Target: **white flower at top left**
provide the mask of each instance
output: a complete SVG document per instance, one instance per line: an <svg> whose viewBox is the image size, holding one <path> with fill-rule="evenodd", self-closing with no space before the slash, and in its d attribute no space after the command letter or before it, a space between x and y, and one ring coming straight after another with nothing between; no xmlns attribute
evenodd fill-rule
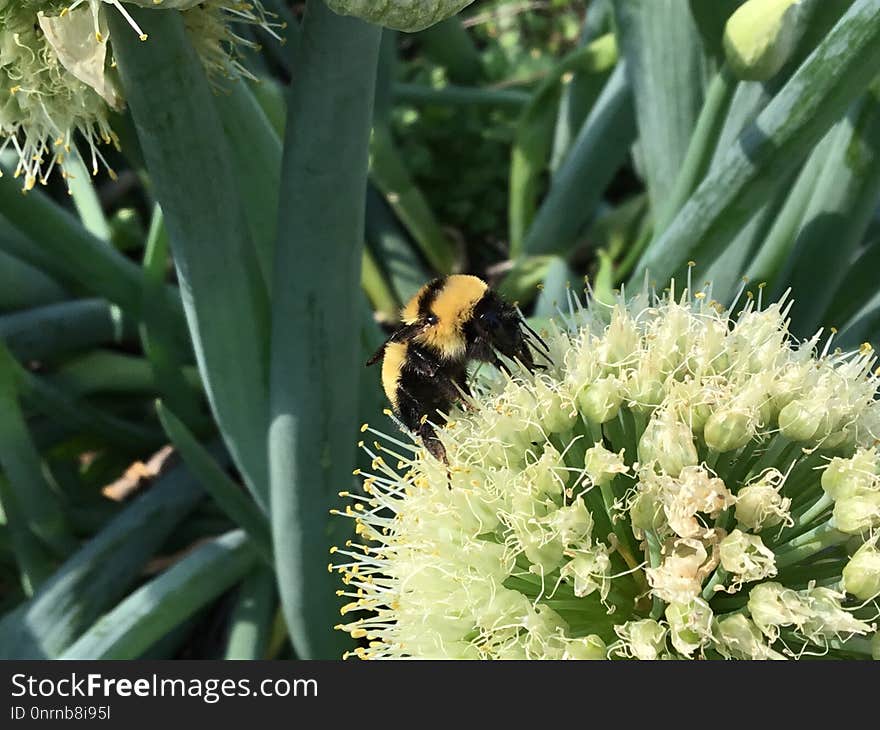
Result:
<svg viewBox="0 0 880 730"><path fill-rule="evenodd" d="M109 114L125 107L124 95L113 67L112 48L106 12L119 12L142 41L148 38L120 0L76 0L67 3L56 0L0 0L0 152L13 148L18 159L14 175L23 179L24 191L45 183L56 166L66 178L70 161L79 155L77 143L82 144L87 164L93 175L103 166L114 175L100 150L100 144L119 144L109 122ZM234 78L248 74L238 59L237 47L257 44L237 36L228 26L231 21L260 26L276 37L279 26L259 3L236 0L124 0L128 4L158 10L181 10L184 14L185 25L210 77Z"/></svg>

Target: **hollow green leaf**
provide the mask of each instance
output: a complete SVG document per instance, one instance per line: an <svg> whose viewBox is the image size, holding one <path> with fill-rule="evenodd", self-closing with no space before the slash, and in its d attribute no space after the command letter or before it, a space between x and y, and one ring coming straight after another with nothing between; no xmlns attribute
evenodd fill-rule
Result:
<svg viewBox="0 0 880 730"><path fill-rule="evenodd" d="M608 81L578 135L567 158L555 175L550 189L527 232L522 248L523 253L530 255L570 252L579 234L590 220L607 185L627 157L636 132L630 90L624 71L624 64L618 64Z"/></svg>
<svg viewBox="0 0 880 730"><path fill-rule="evenodd" d="M126 328L120 310L102 299L87 299L52 304L23 311L0 316L0 336L14 355L22 361L45 361L61 355L92 348L101 345L118 344L123 340Z"/></svg>
<svg viewBox="0 0 880 730"><path fill-rule="evenodd" d="M139 576L146 562L204 494L184 467L177 466L160 475L145 494L134 499L95 536L64 562L29 601L0 619L0 659L54 658L70 645L85 629L122 597Z"/></svg>
<svg viewBox="0 0 880 730"><path fill-rule="evenodd" d="M663 210L671 193L671 186L685 157L701 106L706 65L701 40L687 0L613 0L614 10L622 56L627 60L627 72L631 82L648 192L654 211Z"/></svg>
<svg viewBox="0 0 880 730"><path fill-rule="evenodd" d="M116 57L157 199L161 203L184 296L184 305L198 363L211 406L230 451L256 498L264 505L268 502L268 480L264 438L267 408L268 301L247 222L232 157L201 62L189 42L179 13L136 9L131 12L151 39L149 44L140 43L119 13L108 14Z"/></svg>
<svg viewBox="0 0 880 730"><path fill-rule="evenodd" d="M95 623L61 654L60 659L135 659L194 613L214 600L237 582L252 569L257 558L243 531L235 530L202 544L173 566L132 593Z"/></svg>
<svg viewBox="0 0 880 730"><path fill-rule="evenodd" d="M416 105L461 106L483 106L503 109L520 110L530 101L531 95L527 92L514 89L499 89L487 87L468 87L451 84L440 87L434 87L412 83L395 83L392 88L395 101L400 103Z"/></svg>
<svg viewBox="0 0 880 730"><path fill-rule="evenodd" d="M201 427L204 422L203 395L204 389L200 379L196 385L187 377L188 365L192 360L192 351L189 345L185 348L169 334L161 317L149 307L144 307L144 316L139 326L141 344L150 364L157 388L163 397L185 422L193 427ZM148 302L163 285L167 272L170 244L161 208L155 205L142 261L145 283L144 296Z"/></svg>
<svg viewBox="0 0 880 730"><path fill-rule="evenodd" d="M374 128L370 146L370 173L372 181L383 194L386 200L415 241L424 257L437 273L448 274L454 270L457 258L452 242L443 231L421 190L416 185L392 138L391 131L387 125L380 124Z"/></svg>
<svg viewBox="0 0 880 730"><path fill-rule="evenodd" d="M369 248L364 248L362 259L362 269L361 284L368 297L373 309L383 317L391 321L395 320L400 305L376 260Z"/></svg>
<svg viewBox="0 0 880 730"><path fill-rule="evenodd" d="M240 485L235 483L230 477L217 463L181 421L160 402L156 404L159 417L167 435L179 452L190 470L224 513L247 532L260 556L272 565L272 548L270 532L266 516L246 494Z"/></svg>
<svg viewBox="0 0 880 730"><path fill-rule="evenodd" d="M880 297L880 290L878 290L876 273L880 264L880 242L874 238L856 253L845 268L845 274L837 289L825 316L827 322L841 330L853 319L862 308L871 305L873 298Z"/></svg>
<svg viewBox="0 0 880 730"><path fill-rule="evenodd" d="M567 309L567 294L572 283L578 283L578 277L568 265L564 259L557 257L553 257L548 266L533 312L533 316L539 318L543 317L547 318L556 316L558 309Z"/></svg>
<svg viewBox="0 0 880 730"><path fill-rule="evenodd" d="M72 398L81 398L101 393L106 394L133 394L155 396L159 391L159 383L149 360L139 357L108 350L94 350L68 360L45 377L46 382ZM193 365L181 371L181 376L187 383L187 387L195 393L201 384L197 370Z"/></svg>
<svg viewBox="0 0 880 730"><path fill-rule="evenodd" d="M17 375L20 380L21 395L27 404L51 418L60 427L89 434L97 435L120 448L139 453L148 448L156 448L162 444L161 432L151 426L133 422L113 415L82 400L74 398L42 378L20 368Z"/></svg>
<svg viewBox="0 0 880 730"><path fill-rule="evenodd" d="M532 302L539 292L538 287L545 278L547 269L554 257L547 255L542 256L525 256L514 260L511 267L494 287L506 300L518 302L520 307L528 306Z"/></svg>
<svg viewBox="0 0 880 730"><path fill-rule="evenodd" d="M737 84L728 67L724 64L714 77L707 89L704 103L696 122L694 131L671 190L661 209L658 209L656 228L657 232L663 231L690 196L709 168L736 88Z"/></svg>
<svg viewBox="0 0 880 730"><path fill-rule="evenodd" d="M846 117L830 149L802 222L794 247L789 270L783 274L783 281L792 287L794 296L791 312L791 332L800 337L810 336L819 326L830 324L824 320L824 314L846 273L846 263L854 256L880 200L880 86L875 85L859 106Z"/></svg>
<svg viewBox="0 0 880 730"><path fill-rule="evenodd" d="M51 304L67 298L67 292L58 282L38 269L5 252L0 242L0 312L6 312ZM0 239L4 235L0 230Z"/></svg>
<svg viewBox="0 0 880 730"><path fill-rule="evenodd" d="M744 275L749 281L766 282L771 292L780 293L786 287L780 275L795 243L797 233L829 151L831 145L838 130L834 127L815 148L798 174L785 202L764 241L756 251L753 259Z"/></svg>
<svg viewBox="0 0 880 730"><path fill-rule="evenodd" d="M509 223L512 256L516 256L523 250L524 238L533 219L542 180L551 161L559 100L565 87L577 82L579 87L578 100L580 110L589 109L596 100L617 60L617 47L613 36L608 34L587 45L574 50L558 63L534 94L518 120L511 155L509 190ZM555 170L574 142L570 141L565 150L558 150L559 159L554 166Z"/></svg>
<svg viewBox="0 0 880 730"><path fill-rule="evenodd" d="M117 305L135 320L139 319L142 311L143 277L139 267L87 231L67 212L38 190L32 190L23 196L19 183L7 175L0 179L0 215L22 235L7 236L0 232L0 246L13 255L45 272L62 283L73 279L89 296L102 297ZM150 306L160 311L171 331L179 336L184 330L182 314L177 293L167 286L150 302Z"/></svg>
<svg viewBox="0 0 880 730"><path fill-rule="evenodd" d="M446 69L449 79L456 83L471 85L478 83L483 75L482 63L479 52L472 38L463 26L460 18L453 16L419 32L416 37L426 58Z"/></svg>
<svg viewBox="0 0 880 730"><path fill-rule="evenodd" d="M280 593L290 635L298 656L309 658L339 658L346 641L332 626L337 605L334 580L322 558L330 546L328 509L341 485L350 483L356 437L356 403L360 368L358 296L370 125L372 118L380 29L356 20L335 15L318 0L308 0L303 28L303 42L294 67L299 71L289 97L280 214L275 258L269 447L272 494L272 526Z"/></svg>
<svg viewBox="0 0 880 730"><path fill-rule="evenodd" d="M398 302L402 303L407 302L430 277L423 263L384 199L373 186L369 186L367 191L366 210L366 240L376 263L386 273Z"/></svg>
<svg viewBox="0 0 880 730"><path fill-rule="evenodd" d="M19 367L5 346L0 342L0 463L8 481L8 492L4 494L4 505L10 496L17 508L16 520L23 521L27 528L57 556L63 556L73 548L75 543L70 527L64 513L64 503L56 487L50 482L51 476L33 441L20 406L20 386Z"/></svg>
<svg viewBox="0 0 880 730"><path fill-rule="evenodd" d="M276 230L281 160L281 141L247 84L240 82L233 82L226 85L222 94L215 94L214 98L231 150L234 170L242 196L247 220L263 280L268 287L271 283L271 270Z"/></svg>
<svg viewBox="0 0 880 730"><path fill-rule="evenodd" d="M109 241L111 236L110 226L104 213L96 191L92 183L92 176L77 151L67 159L65 170L68 174L66 181L75 207L79 215L80 220L87 231L102 241Z"/></svg>
<svg viewBox="0 0 880 730"><path fill-rule="evenodd" d="M666 280L681 268L688 259L711 260L723 249L760 203L807 155L831 126L870 82L880 61L880 25L875 21L880 8L880 0L857 0L827 36L755 120L745 128L733 146L728 149L719 166L706 177L663 234L652 242L634 274L634 281L640 281L647 270L656 281Z"/></svg>

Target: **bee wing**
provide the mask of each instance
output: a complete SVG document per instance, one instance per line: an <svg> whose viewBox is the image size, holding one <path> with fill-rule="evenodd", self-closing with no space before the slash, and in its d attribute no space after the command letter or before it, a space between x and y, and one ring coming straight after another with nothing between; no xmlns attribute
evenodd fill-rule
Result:
<svg viewBox="0 0 880 730"><path fill-rule="evenodd" d="M383 358L385 349L388 344L395 342L407 342L420 333L430 325L422 322L412 324L404 325L398 328L380 347L366 362L367 367L374 365Z"/></svg>

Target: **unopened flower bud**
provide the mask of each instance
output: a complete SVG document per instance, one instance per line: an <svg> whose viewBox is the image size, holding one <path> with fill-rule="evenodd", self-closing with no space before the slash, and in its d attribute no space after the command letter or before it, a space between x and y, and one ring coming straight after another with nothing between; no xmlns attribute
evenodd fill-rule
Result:
<svg viewBox="0 0 880 730"><path fill-rule="evenodd" d="M651 619L646 619L635 621L631 621L616 629L618 633L624 641L634 658L642 660L655 660L661 658L666 652L665 639L667 630L656 621Z"/></svg>
<svg viewBox="0 0 880 730"><path fill-rule="evenodd" d="M880 492L872 492L848 497L836 501L833 510L833 524L839 531L849 534L858 534L870 531L872 528L880 526Z"/></svg>
<svg viewBox="0 0 880 730"><path fill-rule="evenodd" d="M600 485L609 483L619 474L626 474L630 468L625 464L622 453L614 453L605 448L600 442L588 449L585 455L585 471L593 484Z"/></svg>
<svg viewBox="0 0 880 730"><path fill-rule="evenodd" d="M846 591L862 600L869 600L880 594L880 551L876 546L875 541L870 541L865 543L854 553L849 562L843 569L843 586Z"/></svg>
<svg viewBox="0 0 880 730"><path fill-rule="evenodd" d="M878 490L880 483L876 475L877 465L877 456L874 448L857 451L855 455L847 459L839 457L832 458L822 474L821 484L826 494L835 500L845 499L856 495Z"/></svg>
<svg viewBox="0 0 880 730"><path fill-rule="evenodd" d="M751 414L743 410L728 408L723 408L711 414L705 425L704 430L704 438L708 447L713 450L720 453L737 450L747 444L754 435L754 420Z"/></svg>
<svg viewBox="0 0 880 730"><path fill-rule="evenodd" d="M617 416L623 397L617 378L613 376L605 376L584 387L577 395L577 404L580 411L590 422L598 424L604 423Z"/></svg>
<svg viewBox="0 0 880 730"><path fill-rule="evenodd" d="M824 432L824 427L827 423L827 404L818 399L797 399L792 401L781 410L778 417L780 432L787 438L793 441L810 441L821 437Z"/></svg>
<svg viewBox="0 0 880 730"><path fill-rule="evenodd" d="M676 419L670 412L660 411L653 415L639 442L638 453L640 461L645 462L655 461L664 472L672 476L679 476L683 467L698 464L698 456L692 433L688 426Z"/></svg>
<svg viewBox="0 0 880 730"><path fill-rule="evenodd" d="M731 15L726 25L724 35L724 46L727 59L739 79L753 81L766 81L773 77L790 58L803 30L802 14L799 0L748 0Z"/></svg>
<svg viewBox="0 0 880 730"><path fill-rule="evenodd" d="M732 575L738 583L748 582L776 576L777 572L774 552L765 546L760 536L743 533L740 529L735 529L720 542L720 558L722 567Z"/></svg>
<svg viewBox="0 0 880 730"><path fill-rule="evenodd" d="M791 502L789 498L782 497L779 491L782 480L782 475L777 469L771 469L768 474L740 489L736 497L735 517L738 523L748 529L758 532L768 527L775 526L788 519ZM780 485L774 487L774 482Z"/></svg>

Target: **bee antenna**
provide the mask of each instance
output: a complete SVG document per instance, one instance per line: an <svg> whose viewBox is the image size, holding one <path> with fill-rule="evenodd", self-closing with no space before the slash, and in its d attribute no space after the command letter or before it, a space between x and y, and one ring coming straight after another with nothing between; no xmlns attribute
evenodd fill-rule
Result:
<svg viewBox="0 0 880 730"><path fill-rule="evenodd" d="M532 337L536 344L539 344L543 354L549 359L550 352L548 346L536 331L530 327L524 318L522 318L521 322L523 326Z"/></svg>

